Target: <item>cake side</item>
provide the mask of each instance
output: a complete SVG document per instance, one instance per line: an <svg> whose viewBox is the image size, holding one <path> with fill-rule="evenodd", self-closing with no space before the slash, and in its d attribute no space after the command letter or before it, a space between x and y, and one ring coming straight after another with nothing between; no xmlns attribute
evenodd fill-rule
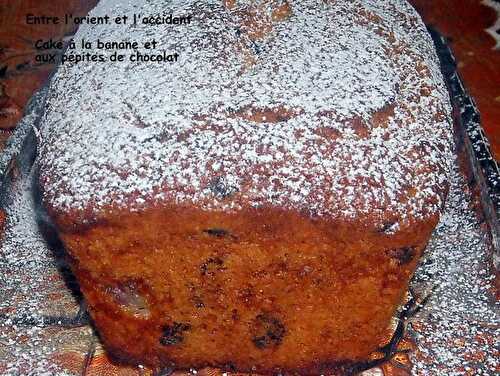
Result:
<svg viewBox="0 0 500 376"><path fill-rule="evenodd" d="M233 214L222 212L208 213L188 207L153 208L140 213L122 213L81 231L60 233L73 260L72 264L96 326L108 350L120 360L147 365L154 368L171 367L185 369L211 366L233 371L266 373L283 372L323 373L359 361L367 361L369 354L378 348L384 339L391 319L407 288L409 281L436 221L417 223L393 236L308 217L290 211L273 208L250 209Z"/></svg>

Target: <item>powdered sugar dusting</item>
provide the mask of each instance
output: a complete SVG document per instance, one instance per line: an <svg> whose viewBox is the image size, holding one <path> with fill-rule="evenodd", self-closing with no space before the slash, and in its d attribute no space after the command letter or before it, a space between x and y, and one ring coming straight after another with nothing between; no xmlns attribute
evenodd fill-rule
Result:
<svg viewBox="0 0 500 376"><path fill-rule="evenodd" d="M16 126L13 134L9 138L5 147L0 155L0 173L4 175L9 163L17 152L18 153L26 136L37 122L43 112L43 105L45 97L48 88L44 87L35 93L26 106L23 117Z"/></svg>
<svg viewBox="0 0 500 376"><path fill-rule="evenodd" d="M165 50L180 53L180 62L172 64L102 63L63 64L54 76L41 131L42 138L37 159L47 203L60 212L91 210L95 215L105 208L126 208L137 211L154 202L169 202L196 206L206 210L235 210L248 206L271 205L349 220L369 215L372 223L384 223L389 218L400 218L402 223L412 218L424 218L439 212L447 183L446 174L451 149L450 106L432 43L418 15L404 0L322 2L303 0L289 1L292 12L288 19L273 23L271 31L261 39L253 41L241 32L242 12L251 1L239 1L234 9L228 10L218 1L172 1L167 4L159 2L106 0L101 2L90 15L172 13L193 15L192 24L183 26L82 26L74 39L100 40L148 40L155 38ZM285 121L254 120L251 115L264 110L292 113ZM231 194L219 194L212 188L220 181L226 181L232 189ZM385 118L376 117L380 109Z"/></svg>
<svg viewBox="0 0 500 376"><path fill-rule="evenodd" d="M62 317L75 315L75 301L58 272L57 262L39 230L33 205L33 197L30 178L24 177L15 182L8 194L12 196L12 201L7 209L7 228L2 237L0 254L0 375L57 375L61 376L71 374L57 365L51 357L56 352L71 346L71 341L66 340L70 332L73 337L90 337L92 333L89 328L67 329L55 326L51 327L44 326L44 317L58 315ZM59 298L55 307L53 298L56 294Z"/></svg>
<svg viewBox="0 0 500 376"><path fill-rule="evenodd" d="M434 287L433 295L418 316L412 319L412 334L416 337L418 345L417 352L412 355L414 366L412 375L494 375L499 366L497 349L498 339L499 311L491 297L492 277L488 264L491 256L485 234L474 214L464 179L454 167L451 176L451 189L441 221L431 240L412 286L417 292ZM13 200L7 209L8 223L0 248L0 354L0 374L11 376L22 374L51 375L59 376L81 374L77 371L63 368L55 362L54 354L60 351L74 351L83 357L92 338L90 328L67 329L57 326L43 327L43 316L50 312L70 316L75 315L76 303L69 311L66 305L61 305L61 299L54 300L52 293L57 292L71 298L70 292L59 282L54 281L57 263L39 231L35 218L30 180L31 176L26 175L12 188ZM24 324L17 322L16 318L24 318ZM366 374L382 374L376 371Z"/></svg>
<svg viewBox="0 0 500 376"><path fill-rule="evenodd" d="M434 290L427 305L417 317L413 319L412 332L417 341L418 351L412 356L414 364L414 373L418 375L497 375L500 367L499 356L500 305L494 298L494 276L491 262L492 252L486 245L486 234L479 228L476 216L470 209L470 198L466 184L455 167L453 174L451 192L441 221L435 231L425 254L422 266L418 269L413 284L415 289L432 286Z"/></svg>

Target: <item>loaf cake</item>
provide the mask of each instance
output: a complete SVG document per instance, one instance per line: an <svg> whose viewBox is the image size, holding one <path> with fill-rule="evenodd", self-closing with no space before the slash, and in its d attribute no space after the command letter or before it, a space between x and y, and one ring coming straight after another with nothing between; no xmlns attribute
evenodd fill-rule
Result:
<svg viewBox="0 0 500 376"><path fill-rule="evenodd" d="M61 64L52 79L44 116L40 124L36 163L39 199L65 247L95 325L107 350L118 360L155 368L172 367L183 369L213 366L228 370L264 373L285 372L326 373L348 364L365 361L378 346L399 304L438 219L449 187L447 178L452 142L450 103L430 37L415 10L403 0L134 1L104 0L91 12L91 16L134 14L192 16L190 25L153 26L141 24L81 26L74 40L156 40L161 50L180 54L177 63L91 62ZM109 57L114 51L83 50L78 45L65 53L99 53Z"/></svg>

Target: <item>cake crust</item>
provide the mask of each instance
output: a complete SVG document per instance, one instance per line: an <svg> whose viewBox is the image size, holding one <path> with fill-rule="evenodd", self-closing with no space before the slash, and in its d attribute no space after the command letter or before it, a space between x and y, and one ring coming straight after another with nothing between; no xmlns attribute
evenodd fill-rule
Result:
<svg viewBox="0 0 500 376"><path fill-rule="evenodd" d="M144 11L194 15L191 25L167 28L132 26L81 27L76 38L120 40L127 32L139 40L155 37L165 50L181 52L179 64L136 64L129 62L102 64L62 64L53 78L42 128L38 159L46 203L61 216L79 217L79 223L116 209L141 210L155 204L189 204L204 210L236 211L244 208L272 205L323 217L383 226L392 221L403 223L415 218L425 219L439 213L446 190L446 173L451 149L450 104L431 40L416 12L404 1L324 1L289 1L289 16L274 22L271 16L281 1L238 1L227 9L222 2L171 1L168 6L141 1L126 5L117 0L109 1L94 8L92 15L118 10L124 14ZM253 35L253 29L267 29L263 35Z"/></svg>

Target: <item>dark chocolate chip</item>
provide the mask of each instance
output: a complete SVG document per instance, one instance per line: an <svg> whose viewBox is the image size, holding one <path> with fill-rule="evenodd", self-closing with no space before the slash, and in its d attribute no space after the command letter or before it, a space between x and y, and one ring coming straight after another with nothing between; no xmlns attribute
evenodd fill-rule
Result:
<svg viewBox="0 0 500 376"><path fill-rule="evenodd" d="M209 228L211 229L206 229L202 231L212 236L219 237L224 237L229 235L230 233L226 230L219 228Z"/></svg>
<svg viewBox="0 0 500 376"><path fill-rule="evenodd" d="M187 323L182 323L174 322L173 325L167 325L163 326L162 330L163 332L161 336L159 341L161 345L168 346L177 345L183 342L184 339L183 332L187 331L191 329L191 325Z"/></svg>
<svg viewBox="0 0 500 376"><path fill-rule="evenodd" d="M210 258L206 260L206 262L201 265L200 268L201 273L203 276L208 275L214 275L216 272L221 271L225 269L225 267L223 267L223 260L217 257L213 257L215 258Z"/></svg>
<svg viewBox="0 0 500 376"><path fill-rule="evenodd" d="M192 299L193 303L196 308L204 308L205 306L204 302L203 301L200 296L195 295Z"/></svg>
<svg viewBox="0 0 500 376"><path fill-rule="evenodd" d="M255 53L255 54L259 55L262 51L262 47L257 43L254 41L252 41L252 48Z"/></svg>
<svg viewBox="0 0 500 376"><path fill-rule="evenodd" d="M162 368L155 371L153 371L153 376L169 376L173 374L175 370L175 368L173 367L164 367L166 368Z"/></svg>
<svg viewBox="0 0 500 376"><path fill-rule="evenodd" d="M222 368L227 371L229 372L236 373L237 370L235 365L232 363L226 363Z"/></svg>
<svg viewBox="0 0 500 376"><path fill-rule="evenodd" d="M414 247L404 247L402 248L389 250L388 253L389 257L393 258L397 260L399 265L403 265L407 264L412 261L416 253L416 251Z"/></svg>
<svg viewBox="0 0 500 376"><path fill-rule="evenodd" d="M432 148L431 143L427 141L423 140L421 140L418 145L421 151L425 153Z"/></svg>
<svg viewBox="0 0 500 376"><path fill-rule="evenodd" d="M22 70L26 68L27 67L29 63L27 62L26 62L16 65L16 69L18 70Z"/></svg>
<svg viewBox="0 0 500 376"><path fill-rule="evenodd" d="M280 320L268 314L261 314L255 317L253 330L255 334L252 341L257 348L262 349L276 347L280 345L286 333L285 327Z"/></svg>
<svg viewBox="0 0 500 376"><path fill-rule="evenodd" d="M397 222L387 222L386 224L385 222L378 232L384 233L390 230Z"/></svg>
<svg viewBox="0 0 500 376"><path fill-rule="evenodd" d="M224 177L220 176L215 178L211 181L211 182L209 186L210 189L217 198L221 198L223 199L231 196L237 192L238 188L237 187L230 184Z"/></svg>

